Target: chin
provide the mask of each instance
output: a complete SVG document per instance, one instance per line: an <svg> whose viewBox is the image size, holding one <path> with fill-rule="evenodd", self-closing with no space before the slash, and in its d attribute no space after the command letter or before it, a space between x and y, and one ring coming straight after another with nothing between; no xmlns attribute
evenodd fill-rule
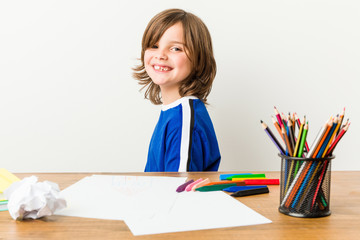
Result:
<svg viewBox="0 0 360 240"><path fill-rule="evenodd" d="M155 84L160 86L166 84L168 82L167 79L152 78L151 77L152 80Z"/></svg>

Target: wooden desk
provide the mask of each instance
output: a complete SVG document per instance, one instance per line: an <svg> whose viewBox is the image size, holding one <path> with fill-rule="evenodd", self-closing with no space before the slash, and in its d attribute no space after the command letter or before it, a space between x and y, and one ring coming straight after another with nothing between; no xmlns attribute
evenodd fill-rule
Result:
<svg viewBox="0 0 360 240"><path fill-rule="evenodd" d="M59 216L51 216L36 220L16 221L11 218L8 212L0 212L0 239L117 239L170 239L174 240L207 239L222 239L226 240L235 239L327 239L358 239L360 232L360 172L332 172L331 196L330 207L332 214L328 217L312 219L306 218L298 218L287 216L278 212L279 200L279 186L269 186L270 193L260 195L238 198L238 200L259 213L273 221L273 223L253 226L225 228L152 235L134 237L123 221L106 220ZM57 182L62 190L83 178L93 174L75 173L38 173L33 174L15 174L21 178L32 175L38 176L40 181L47 180ZM188 176L192 178L208 177L213 181L218 180L219 173L160 173L156 174L134 173L116 173L112 174L127 175L174 176ZM268 172L266 177L279 178L279 172Z"/></svg>

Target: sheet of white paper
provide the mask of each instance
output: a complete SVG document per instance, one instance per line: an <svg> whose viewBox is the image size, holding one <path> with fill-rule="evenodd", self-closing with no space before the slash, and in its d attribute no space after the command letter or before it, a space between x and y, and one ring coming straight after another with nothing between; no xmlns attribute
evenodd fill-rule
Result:
<svg viewBox="0 0 360 240"><path fill-rule="evenodd" d="M68 207L55 214L59 215L118 220L124 220L126 216L132 215L153 216L161 207L162 202L157 199L166 199L169 192L175 192L176 188L186 180L186 177L159 177L137 176L123 176L101 175L92 175L94 176L84 178L65 189L61 192L61 196L67 200Z"/></svg>
<svg viewBox="0 0 360 240"><path fill-rule="evenodd" d="M156 234L162 233L219 228L241 226L260 224L271 223L271 221L246 206L223 192L218 191L216 192L194 192L172 193L163 201L163 207L157 211L153 216L145 216L142 214L128 216L125 220L126 223L134 235ZM172 201L167 203L165 201Z"/></svg>
<svg viewBox="0 0 360 240"><path fill-rule="evenodd" d="M90 177L86 177L62 191L61 195L67 200L68 206L67 208L58 212L58 215L72 216L118 220L124 220L134 235L152 234L206 229L241 226L269 223L272 222L223 192L190 192L176 193L175 191L178 186L185 182L186 178L166 177L124 176L98 175L94 175Z"/></svg>

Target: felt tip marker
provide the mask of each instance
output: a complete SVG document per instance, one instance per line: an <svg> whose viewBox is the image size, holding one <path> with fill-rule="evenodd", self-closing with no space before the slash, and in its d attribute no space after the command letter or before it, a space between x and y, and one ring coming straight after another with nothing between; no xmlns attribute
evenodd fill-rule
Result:
<svg viewBox="0 0 360 240"><path fill-rule="evenodd" d="M268 187L264 187L262 188L258 188L245 190L241 190L236 192L232 194L231 195L231 196L236 197L240 197L252 195L267 193L269 193L269 191Z"/></svg>
<svg viewBox="0 0 360 240"><path fill-rule="evenodd" d="M176 190L176 192L181 192L185 191L186 187L190 184L194 182L194 180L192 179L179 186Z"/></svg>
<svg viewBox="0 0 360 240"><path fill-rule="evenodd" d="M248 190L262 188L266 188L267 186L265 185L261 185L263 186L234 186L223 189L223 191L230 192L234 193L242 190Z"/></svg>

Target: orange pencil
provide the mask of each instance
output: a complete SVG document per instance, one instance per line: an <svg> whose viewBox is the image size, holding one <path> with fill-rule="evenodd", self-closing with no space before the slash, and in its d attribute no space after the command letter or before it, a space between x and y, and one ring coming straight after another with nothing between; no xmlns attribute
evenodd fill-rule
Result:
<svg viewBox="0 0 360 240"><path fill-rule="evenodd" d="M275 127L280 135L284 142L285 144L285 139L284 139L279 125L275 118L272 116L271 116L273 123Z"/></svg>
<svg viewBox="0 0 360 240"><path fill-rule="evenodd" d="M331 118L327 124L327 128L325 133L322 138L319 144L318 144L316 149L313 155L309 157L314 158L315 158L322 146L322 145L331 129L333 124L333 119Z"/></svg>
<svg viewBox="0 0 360 240"><path fill-rule="evenodd" d="M340 120L338 124L340 127L337 129L335 137L336 136L337 136L340 130L341 130L340 126L341 127L344 117L345 113L345 106L340 116Z"/></svg>
<svg viewBox="0 0 360 240"><path fill-rule="evenodd" d="M284 126L282 126L281 131L282 129L282 134L285 140L286 146L289 156L292 156L293 154L293 150L292 148L289 140Z"/></svg>
<svg viewBox="0 0 360 240"><path fill-rule="evenodd" d="M295 185L292 189L289 196L286 201L284 206L288 208L296 194L298 189L299 189L304 179L307 174L308 171L311 166L311 163L306 163L306 166L304 170L305 171L301 171L301 174L297 181L296 180Z"/></svg>
<svg viewBox="0 0 360 240"><path fill-rule="evenodd" d="M294 137L295 135L295 123L296 121L295 114L294 112L292 116L293 127ZM295 140L296 142L296 139Z"/></svg>
<svg viewBox="0 0 360 240"><path fill-rule="evenodd" d="M338 130L340 125L339 122L340 120L337 116L334 120L334 124L337 124L335 129L329 140L321 157L322 157L322 158L326 156L328 150L333 141L336 137L336 133Z"/></svg>

